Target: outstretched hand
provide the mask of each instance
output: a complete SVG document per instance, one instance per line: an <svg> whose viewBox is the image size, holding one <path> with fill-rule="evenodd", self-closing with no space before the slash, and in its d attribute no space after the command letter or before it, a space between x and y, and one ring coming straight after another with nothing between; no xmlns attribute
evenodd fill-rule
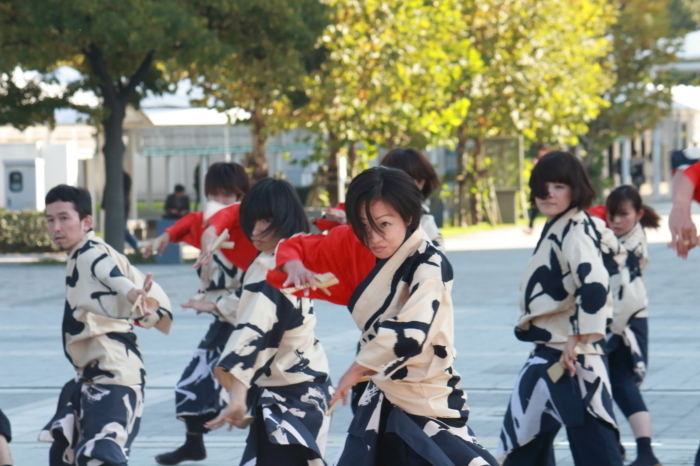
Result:
<svg viewBox="0 0 700 466"><path fill-rule="evenodd" d="M241 427L241 422L245 416L247 411L247 404L238 400L232 399L225 409L214 419L208 422L204 426L208 429L213 430L217 430L225 424L228 424L228 431L232 430L234 426Z"/></svg>
<svg viewBox="0 0 700 466"><path fill-rule="evenodd" d="M157 245L157 251L156 251L159 256L163 255L170 242L170 237L169 233L165 232L153 241L146 244L143 250L142 255L143 258L147 258L151 256L154 252Z"/></svg>
<svg viewBox="0 0 700 466"><path fill-rule="evenodd" d="M307 287L304 291L304 296L309 296L309 289L316 290L317 286L320 284L316 278L314 273L305 268L305 267L301 261L291 261L286 263L282 266L282 270L287 274L287 278L283 284L283 287L293 287L298 288Z"/></svg>
<svg viewBox="0 0 700 466"><path fill-rule="evenodd" d="M204 265L208 265L212 261L213 247L214 243L218 237L218 236L214 227L211 226L206 229L202 235L201 240L201 251L199 256L193 267L197 269Z"/></svg>
<svg viewBox="0 0 700 466"><path fill-rule="evenodd" d="M214 313L217 309L215 304L211 302L191 298L187 303L181 304L182 309L194 309L197 314L206 313Z"/></svg>
<svg viewBox="0 0 700 466"><path fill-rule="evenodd" d="M669 216L669 228L672 236L671 247L677 252L678 256L684 259L687 258L689 250L698 245L697 231L696 227L691 218L690 212L682 208L674 206Z"/></svg>
<svg viewBox="0 0 700 466"><path fill-rule="evenodd" d="M154 277L152 273L148 273L145 278L143 288L139 289L134 287L127 293L126 298L131 304L135 304L138 298L141 297L141 308L145 317L154 313L150 310L146 304L147 300L147 294L150 290L152 286Z"/></svg>

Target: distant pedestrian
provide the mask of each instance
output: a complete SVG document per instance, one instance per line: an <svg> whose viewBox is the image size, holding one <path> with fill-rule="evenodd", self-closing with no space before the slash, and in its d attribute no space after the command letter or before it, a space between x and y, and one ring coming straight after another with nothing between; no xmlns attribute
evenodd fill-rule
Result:
<svg viewBox="0 0 700 466"><path fill-rule="evenodd" d="M175 185L174 193L169 195L166 200L164 208L164 212L163 219L177 219L181 218L190 212L190 200L185 192L185 188L180 184Z"/></svg>

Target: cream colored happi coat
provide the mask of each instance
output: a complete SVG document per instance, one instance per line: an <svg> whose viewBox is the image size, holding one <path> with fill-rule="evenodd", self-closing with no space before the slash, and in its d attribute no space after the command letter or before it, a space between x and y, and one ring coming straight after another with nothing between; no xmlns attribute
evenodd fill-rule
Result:
<svg viewBox="0 0 700 466"><path fill-rule="evenodd" d="M521 283L521 314L516 329L516 336L521 340L544 344L562 351L569 335L590 335L588 341L579 343L577 348L578 354L604 354L604 349L599 343L604 337L607 324L613 316L613 296L610 290L619 290L626 281L624 270L626 251L622 248L611 230L606 227L603 221L573 207L548 223L528 264Z"/></svg>
<svg viewBox="0 0 700 466"><path fill-rule="evenodd" d="M235 326L239 299L237 292L240 287L244 271L238 268L234 265L219 251L215 251L212 256L211 263L202 266L198 269L198 273L201 283L200 289L193 299L214 303L216 306L214 313L219 320Z"/></svg>
<svg viewBox="0 0 700 466"><path fill-rule="evenodd" d="M158 301L158 311L152 315L143 318L138 311L132 312L132 305L125 296L134 287L139 288L143 286L145 276L130 264L125 256L119 253L90 231L69 254L66 269L66 297L63 327L65 353L83 382L103 384L115 384L128 386L145 383L145 371L138 347L137 339L133 331L134 322L145 328L155 327L163 333L168 333L172 322L171 307L168 297L159 285L154 282L148 295Z"/></svg>
<svg viewBox="0 0 700 466"><path fill-rule="evenodd" d="M310 299L297 297L283 293L266 282L267 267L274 267L274 254L261 253L246 272L239 302L237 325L220 357L215 374L224 387L234 377L249 387L254 384L261 387L281 387L328 378L329 368L324 350L314 333L316 319Z"/></svg>
<svg viewBox="0 0 700 466"><path fill-rule="evenodd" d="M453 366L456 353L454 346L454 320L451 293L453 278L453 269L443 254L438 251L420 226L386 262L377 266L354 293L349 306L353 318L362 332L356 363L378 372L371 378L388 400L406 413L434 418L459 418L464 415L466 396L459 388L460 378Z"/></svg>
<svg viewBox="0 0 700 466"><path fill-rule="evenodd" d="M615 302L613 319L609 328L611 332L620 335L622 334L632 318L648 318L648 303L646 283L643 276L649 262L648 257L648 247L645 232L640 223L636 223L630 232L618 238L620 243L628 253L624 271L626 278L615 298Z"/></svg>

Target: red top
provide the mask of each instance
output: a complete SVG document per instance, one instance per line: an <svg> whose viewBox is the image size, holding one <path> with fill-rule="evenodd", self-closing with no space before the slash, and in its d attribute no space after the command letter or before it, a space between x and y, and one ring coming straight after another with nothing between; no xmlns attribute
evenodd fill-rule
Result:
<svg viewBox="0 0 700 466"><path fill-rule="evenodd" d="M171 243L172 242L184 242L201 250L201 237L205 229L203 222L203 212L192 212L182 217L174 224L166 229L165 232L169 233Z"/></svg>
<svg viewBox="0 0 700 466"><path fill-rule="evenodd" d="M319 290L311 291L309 296L315 299L319 299L342 305L347 305L353 292L368 275L376 264L376 258L372 252L360 242L348 224L332 228L326 235L296 235L279 243L275 255L276 264L278 268L290 261L299 260L312 272L321 274L331 272L336 276L340 283L327 289L333 294L329 297ZM272 285L281 289L287 275L278 270L269 270L266 280ZM294 294L298 296L303 296L303 290Z"/></svg>
<svg viewBox="0 0 700 466"><path fill-rule="evenodd" d="M607 215L606 206L604 205L598 205L592 207L587 210L587 213L591 215L599 218L606 222L606 226L610 227L609 226L607 220Z"/></svg>
<svg viewBox="0 0 700 466"><path fill-rule="evenodd" d="M220 249L221 252L233 265L246 271L259 252L255 246L250 242L241 229L239 215L240 203L235 203L220 210L208 219L208 224L215 227L217 235L220 235L225 229L229 229L229 240L234 243L233 249Z"/></svg>
<svg viewBox="0 0 700 466"><path fill-rule="evenodd" d="M692 183L695 187L693 198L695 201L700 203L700 163L694 163L683 171L683 173Z"/></svg>

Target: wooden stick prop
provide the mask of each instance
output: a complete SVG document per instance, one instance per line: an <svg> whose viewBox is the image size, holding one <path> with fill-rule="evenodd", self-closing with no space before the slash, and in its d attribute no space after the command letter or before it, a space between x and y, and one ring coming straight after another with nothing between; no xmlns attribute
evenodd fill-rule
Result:
<svg viewBox="0 0 700 466"><path fill-rule="evenodd" d="M564 375L565 371L564 367L562 366L560 362L555 362L547 371L548 374L553 383L555 383Z"/></svg>
<svg viewBox="0 0 700 466"><path fill-rule="evenodd" d="M212 245L211 250L213 252L217 250L222 248L229 238L230 237L229 230L225 229L214 242Z"/></svg>
<svg viewBox="0 0 700 466"><path fill-rule="evenodd" d="M328 296L331 296L331 292L326 289L330 287L336 285L340 283L333 273L329 272L324 274L317 274L313 277L319 282L316 286L318 288ZM290 288L286 288L281 291L285 294L292 294L297 292L311 287L311 285L305 285L303 286Z"/></svg>
<svg viewBox="0 0 700 466"><path fill-rule="evenodd" d="M133 313L138 309L139 313L142 317L146 315L145 314L143 308L142 296L139 295L133 305L131 311ZM151 276L147 275L142 287L145 290L152 282L154 278L151 274ZM148 299L146 304L147 308L149 306Z"/></svg>
<svg viewBox="0 0 700 466"><path fill-rule="evenodd" d="M338 405L339 405L340 399L338 399L329 409L326 414L326 416L331 416L335 410Z"/></svg>
<svg viewBox="0 0 700 466"><path fill-rule="evenodd" d="M689 240L685 240L682 242L684 246L688 246L690 245L690 241ZM672 247L673 242L668 242L667 245L667 247ZM700 236L698 236L698 244L700 244Z"/></svg>

